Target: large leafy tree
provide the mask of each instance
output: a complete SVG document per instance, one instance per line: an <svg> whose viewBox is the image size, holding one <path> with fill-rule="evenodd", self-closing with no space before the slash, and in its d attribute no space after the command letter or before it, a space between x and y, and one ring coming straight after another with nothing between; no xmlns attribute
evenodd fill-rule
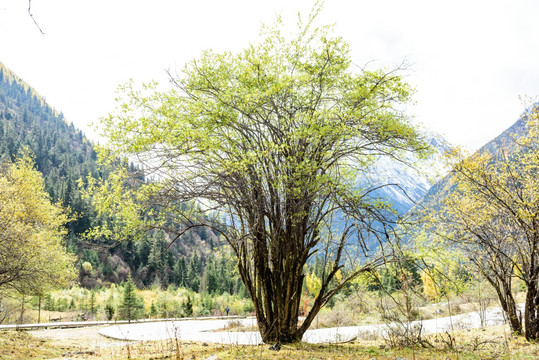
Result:
<svg viewBox="0 0 539 360"><path fill-rule="evenodd" d="M34 161L27 152L23 152L15 163L0 163L0 289L7 288L14 289L22 293L32 293L41 294L51 288L68 285L69 281L75 279L74 257L67 253L64 242L66 231L64 226L68 219L66 212L61 206L51 203L50 199L44 188L44 182L40 173L33 168Z"/></svg>
<svg viewBox="0 0 539 360"><path fill-rule="evenodd" d="M224 226L214 227L231 246L237 258L239 273L253 301L263 341L287 343L300 340L317 313L342 286L363 271L369 270L381 261L370 245L377 236L382 243L388 236L396 218L389 205L377 197L375 188L364 182L376 157L387 156L399 160L404 152L419 152L426 149L417 131L398 108L409 99L410 90L396 71L368 71L352 66L348 45L328 28L312 29L313 14L305 26L300 24L298 33L290 38L282 36L280 22L273 28L265 28L260 42L249 46L239 54L204 52L201 57L187 64L181 76L171 75L173 90L159 91L150 86L139 92L128 83L120 110L102 121L103 134L109 141L100 155L115 164L119 158L135 160L144 168L146 179L154 179L132 191L133 182L124 168L120 168L99 186L90 179L89 189L100 212L114 213L116 225L137 230L135 218L142 214L136 203L152 204L144 212L144 219L154 219L153 227L166 227L179 235L193 227L209 225L202 212L218 215ZM298 319L305 264L317 252L323 260L320 289L310 311L300 326Z"/></svg>
<svg viewBox="0 0 539 360"><path fill-rule="evenodd" d="M439 210L431 214L430 222L436 233L462 251L476 268L494 288L514 332L523 333L529 340L537 340L539 336L539 314L536 309L539 302L539 176L539 124L538 120L539 108L533 105L525 115L527 119L526 134L516 140L516 145L510 153L502 149L496 153L477 153L456 163L450 185L451 190L443 201ZM512 282L515 277L521 278L527 291L523 320L517 307Z"/></svg>

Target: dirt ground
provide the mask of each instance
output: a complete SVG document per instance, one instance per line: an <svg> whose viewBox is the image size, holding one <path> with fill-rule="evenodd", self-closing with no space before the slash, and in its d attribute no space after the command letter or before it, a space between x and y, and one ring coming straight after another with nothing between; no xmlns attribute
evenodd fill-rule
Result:
<svg viewBox="0 0 539 360"><path fill-rule="evenodd" d="M52 329L29 331L28 334L38 338L50 340L51 343L57 345L63 345L67 348L77 347L78 346L85 349L92 348L99 348L115 346L122 346L126 344L126 342L108 338L102 335L100 335L98 331L107 326L97 326L91 327L57 329Z"/></svg>

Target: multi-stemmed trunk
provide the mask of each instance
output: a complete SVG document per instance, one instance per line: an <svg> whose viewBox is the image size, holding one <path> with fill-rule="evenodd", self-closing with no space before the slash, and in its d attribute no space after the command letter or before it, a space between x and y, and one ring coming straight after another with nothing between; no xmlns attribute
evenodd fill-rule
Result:
<svg viewBox="0 0 539 360"><path fill-rule="evenodd" d="M260 332L262 339L265 343L291 343L301 341L304 331L298 328L298 321L302 287L304 278L303 269L308 257L300 234L288 234L288 241L275 242L279 247L269 247L261 226L256 238L252 243L252 248L248 249L246 245L240 248L239 272L253 302Z"/></svg>
<svg viewBox="0 0 539 360"><path fill-rule="evenodd" d="M523 335L522 321L521 317L518 312L517 305L513 297L510 287L503 286L503 290L497 287L495 288L498 294L502 309L505 313L510 325L512 332L517 335Z"/></svg>
<svg viewBox="0 0 539 360"><path fill-rule="evenodd" d="M535 270L534 273L526 283L527 290L526 297L524 307L524 314L525 336L528 341L537 340L539 339L539 298L537 282L537 275Z"/></svg>
<svg viewBox="0 0 539 360"><path fill-rule="evenodd" d="M495 263L499 266L486 269L479 266L479 265L483 264L481 260L480 261L471 260L477 265L479 270L496 291L502 308L508 320L512 332L517 335L523 335L522 318L518 311L516 302L513 296L512 290L513 266L503 266L502 262L498 261Z"/></svg>

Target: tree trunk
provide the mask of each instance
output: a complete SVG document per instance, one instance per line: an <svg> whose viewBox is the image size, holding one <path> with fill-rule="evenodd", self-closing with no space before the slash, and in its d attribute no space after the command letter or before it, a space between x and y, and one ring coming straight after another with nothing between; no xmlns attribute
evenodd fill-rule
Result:
<svg viewBox="0 0 539 360"><path fill-rule="evenodd" d="M521 316L518 315L517 305L514 299L512 294L510 278L508 282L503 282L500 289L496 288L498 293L502 308L505 312L510 324L511 331L517 335L522 335L523 333L522 321Z"/></svg>
<svg viewBox="0 0 539 360"><path fill-rule="evenodd" d="M511 331L517 335L523 335L522 321L521 316L519 317L516 303L511 293L507 294L507 309L504 309L509 320Z"/></svg>
<svg viewBox="0 0 539 360"><path fill-rule="evenodd" d="M303 281L303 267L306 261L303 250L293 246L295 239L292 235L282 248L272 248L270 252L266 246L264 232L259 232L251 254L243 248L238 268L243 281L253 301L260 333L263 341L268 344L274 343L287 344L301 341L304 331L298 329L298 319L301 300ZM287 249L286 245L292 247Z"/></svg>
<svg viewBox="0 0 539 360"><path fill-rule="evenodd" d="M23 293L21 303L21 308L19 320L19 324L22 324L23 322L23 318L25 310L25 305L24 307L25 301L25 296Z"/></svg>
<svg viewBox="0 0 539 360"><path fill-rule="evenodd" d="M278 343L282 344L300 342L304 332L298 329L298 323L299 309L301 297L301 289L303 281L303 274L295 279L288 280L290 284L284 288L278 289L267 289L258 292L257 296L252 298L254 305L260 332L263 342L267 344ZM267 281L260 281L259 284L270 286L274 282L268 278ZM259 296L262 294L267 294L267 296ZM287 283L286 280L283 285Z"/></svg>
<svg viewBox="0 0 539 360"><path fill-rule="evenodd" d="M40 319L41 307L41 303L42 297L40 296L38 296L38 321L36 322L40 323Z"/></svg>
<svg viewBox="0 0 539 360"><path fill-rule="evenodd" d="M479 268L482 274L495 290L498 296L502 309L505 313L511 327L511 331L517 335L523 335L522 318L518 314L517 306L513 296L511 287L512 271L506 276L496 273L496 276L489 276L488 272L482 271L480 267ZM501 272L501 274L506 274L505 272Z"/></svg>
<svg viewBox="0 0 539 360"><path fill-rule="evenodd" d="M535 304L538 298L537 283L533 277L532 280L527 283L527 291L525 303L525 312L524 316L525 328L525 336L528 341L536 340L539 339L539 330L538 307L539 304Z"/></svg>

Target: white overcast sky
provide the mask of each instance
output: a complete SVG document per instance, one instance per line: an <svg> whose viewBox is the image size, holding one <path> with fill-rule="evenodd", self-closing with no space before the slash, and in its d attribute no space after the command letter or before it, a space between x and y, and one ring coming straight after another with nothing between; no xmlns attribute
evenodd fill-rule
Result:
<svg viewBox="0 0 539 360"><path fill-rule="evenodd" d="M294 26L299 10L306 15L312 7L313 1L202 0L32 0L33 16L46 35L41 34L28 14L28 2L24 0L0 0L0 61L37 90L51 106L64 113L67 119L88 133L88 125L113 111L116 87L131 78L138 82L154 79L166 83L165 68L181 69L186 62L198 57L203 49L236 52L256 40L262 23L272 23L279 12L286 22ZM415 104L406 111L418 122L443 135L452 143L475 149L500 133L516 121L524 106L518 96L536 97L539 93L539 1L531 0L496 1L470 0L437 1L371 0L327 0L317 23L321 25L334 23L336 32L350 44L354 63L361 66L371 61L369 68L399 65L405 58L412 66L406 80L416 88Z"/></svg>

